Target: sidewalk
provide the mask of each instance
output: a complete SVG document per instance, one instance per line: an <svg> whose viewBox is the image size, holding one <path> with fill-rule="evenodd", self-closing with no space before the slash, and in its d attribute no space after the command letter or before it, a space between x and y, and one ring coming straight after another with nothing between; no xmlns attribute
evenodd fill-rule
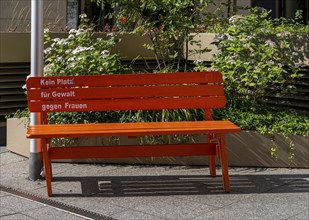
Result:
<svg viewBox="0 0 309 220"><path fill-rule="evenodd" d="M130 219L134 220L155 219L263 219L308 219L309 213L309 169L243 168L230 168L231 193L224 193L221 181L220 169L218 169L218 177L213 178L209 176L209 171L207 167L181 166L145 166L90 164L53 163L54 182L52 183L53 189L53 197L48 198L44 181L28 181L28 159L7 151L4 147L0 147L1 170L0 175L0 219Z"/></svg>

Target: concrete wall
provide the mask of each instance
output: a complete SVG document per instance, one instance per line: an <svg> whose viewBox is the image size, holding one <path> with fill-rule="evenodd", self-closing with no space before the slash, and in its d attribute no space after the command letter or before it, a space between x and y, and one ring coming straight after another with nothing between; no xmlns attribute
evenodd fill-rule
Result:
<svg viewBox="0 0 309 220"><path fill-rule="evenodd" d="M0 32L29 32L31 29L30 23L31 19L31 0L0 0ZM41 0L44 1L44 26L56 31L63 29L66 25L67 0Z"/></svg>
<svg viewBox="0 0 309 220"><path fill-rule="evenodd" d="M0 33L0 63L29 63L30 61L31 43L30 45L31 37L30 33ZM131 60L137 57L137 56L141 56L145 59L154 59L154 55L152 51L146 49L142 44L150 43L150 39L146 36L142 36L131 34L118 34L114 37L122 39L114 48L113 52L119 52L121 57L125 60ZM52 33L52 37L66 38L69 35L66 33ZM96 33L93 37L102 38L106 38L106 33Z"/></svg>
<svg viewBox="0 0 309 220"><path fill-rule="evenodd" d="M273 143L268 135L262 135L252 131L242 131L239 133L231 133L227 135L227 153L229 162L229 166L265 167L284 167L305 168L309 168L308 159L309 154L308 147L309 136L293 136L291 137L295 145L295 155L292 162L287 159L289 155L288 150L289 142L281 135L275 135ZM66 160L60 160L63 161L71 162L106 163L145 164L188 165L204 165L208 164L207 157L199 156L195 156L193 157L155 157L133 158L118 158ZM26 138L26 127L27 121L14 118L7 121L7 149L10 151L29 158L29 139ZM84 140L79 140L77 145L82 146L95 146L110 145L111 141L108 137L103 139L99 137L100 138L92 138ZM130 145L139 145L139 142L136 138L120 137L118 141L119 144ZM277 159L272 158L270 155L270 148L275 142L278 148ZM203 144L206 137L202 135L198 142Z"/></svg>
<svg viewBox="0 0 309 220"><path fill-rule="evenodd" d="M30 63L31 53L31 37L30 33L0 33L0 63Z"/></svg>

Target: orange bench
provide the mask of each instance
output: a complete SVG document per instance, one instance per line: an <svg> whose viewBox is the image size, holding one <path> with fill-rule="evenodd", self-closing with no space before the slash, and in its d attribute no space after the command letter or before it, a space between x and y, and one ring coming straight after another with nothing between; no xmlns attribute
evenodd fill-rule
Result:
<svg viewBox="0 0 309 220"><path fill-rule="evenodd" d="M221 108L225 106L224 88L221 72L187 72L181 73L133 74L86 76L40 77L29 77L26 84L27 90L28 107L30 112L38 112L43 118L43 124L29 126L27 132L27 138L35 138L41 140L48 196L52 195L51 181L52 177L51 159L106 158L139 157L174 156L209 156L209 164L211 177L216 175L215 164L215 155L220 159L222 171L223 185L226 192L230 191L226 151L225 132L239 132L241 128L228 121L213 121L211 112L211 108ZM199 109L205 110L205 121L156 122L114 123L80 124L48 124L47 112L75 112L98 111L129 110L193 109ZM62 138L66 137L79 138L101 136L132 136L155 135L173 135L175 134L207 134L206 144L169 144L126 146L94 146L72 147L50 147L51 138Z"/></svg>

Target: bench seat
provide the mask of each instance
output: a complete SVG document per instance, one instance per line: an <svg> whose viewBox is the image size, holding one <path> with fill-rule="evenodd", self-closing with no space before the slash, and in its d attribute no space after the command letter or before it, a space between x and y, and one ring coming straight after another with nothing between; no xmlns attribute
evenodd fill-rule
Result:
<svg viewBox="0 0 309 220"><path fill-rule="evenodd" d="M55 138L70 137L74 138L83 137L108 136L132 136L155 135L182 134L207 134L233 132L239 132L240 128L229 121L186 121L182 122L163 122L119 123L109 123L87 124L48 124L29 126L27 134L27 138Z"/></svg>

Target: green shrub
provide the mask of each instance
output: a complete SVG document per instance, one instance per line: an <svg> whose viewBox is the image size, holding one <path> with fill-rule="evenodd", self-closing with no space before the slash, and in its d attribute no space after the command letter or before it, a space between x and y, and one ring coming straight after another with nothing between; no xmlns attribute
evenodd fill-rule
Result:
<svg viewBox="0 0 309 220"><path fill-rule="evenodd" d="M277 92L276 88L282 90L282 84L296 77L301 62L299 53L292 41L297 41L298 36L309 32L308 26L298 24L292 21L288 22L285 20L272 20L268 18L269 12L253 8L250 15L246 16L235 16L231 17L229 26L221 29L214 42L217 46L219 51L213 58L212 67L218 69L223 73L226 89L227 96L230 101L247 99L253 102L257 102L270 90L266 90L271 87L273 92Z"/></svg>
<svg viewBox="0 0 309 220"><path fill-rule="evenodd" d="M157 64L156 71L164 72L179 71L183 70L187 72L187 62L189 54L195 53L198 51L189 51L188 47L189 43L194 44L200 43L192 40L194 36L193 32L197 33L202 29L204 30L210 23L214 23L215 14L210 11L204 10L208 5L213 4L213 0L201 0L197 2L190 0L133 0L92 0L103 7L108 3L113 8L118 8L113 15L117 21L119 32L130 32L148 36L151 42L151 43L143 45L145 48L153 51L156 58ZM207 51L207 47L205 49L199 51Z"/></svg>
<svg viewBox="0 0 309 220"><path fill-rule="evenodd" d="M86 15L81 15L82 23L77 30L75 29L71 29L67 38L52 38L49 32L45 30L45 40L44 42L47 47L44 51L45 57L44 57L46 65L44 75L48 76L77 75L93 75L105 73L109 74L114 73L120 73L124 71L124 67L120 64L120 58L118 54L112 54L111 49L116 45L117 41L112 35L108 39L96 38L93 37L94 33L94 26L89 24Z"/></svg>
<svg viewBox="0 0 309 220"><path fill-rule="evenodd" d="M283 134L286 138L290 140L289 159L293 160L294 150L291 135L308 135L309 131L309 120L308 116L286 109L266 106L263 102L263 98L270 92L278 93L283 92L287 93L291 92L291 88L285 86L288 82L296 77L304 57L300 55L298 51L299 47L308 36L309 30L308 26L300 24L293 20L282 19L272 20L268 18L270 12L256 8L253 8L248 16L234 16L230 18L230 25L222 27L216 37L214 44L216 44L219 52L214 56L211 67L221 71L223 75L227 100L227 105L225 109L215 110L215 118L230 120L241 127L244 130L254 130L264 134ZM203 62L196 62L195 71L204 71L208 69ZM271 155L275 157L277 148L272 146L271 149Z"/></svg>
<svg viewBox="0 0 309 220"><path fill-rule="evenodd" d="M290 135L309 135L309 116L304 114L298 113L290 109L281 108L259 104L255 105L251 103L247 103L247 105L239 106L230 106L224 109L216 109L214 112L214 119L229 120L240 126L242 130L248 130L257 131L262 134L282 134L287 137Z"/></svg>

